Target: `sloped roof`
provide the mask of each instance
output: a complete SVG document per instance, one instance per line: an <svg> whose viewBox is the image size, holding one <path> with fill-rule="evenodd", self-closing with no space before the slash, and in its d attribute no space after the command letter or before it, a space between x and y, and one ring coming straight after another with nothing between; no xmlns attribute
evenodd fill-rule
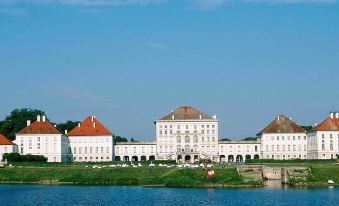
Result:
<svg viewBox="0 0 339 206"><path fill-rule="evenodd" d="M0 134L0 145L14 145L14 143L2 134Z"/></svg>
<svg viewBox="0 0 339 206"><path fill-rule="evenodd" d="M277 118L261 131L257 134L259 135L265 133L306 133L306 130L305 130L287 117L283 115L279 115Z"/></svg>
<svg viewBox="0 0 339 206"><path fill-rule="evenodd" d="M23 129L16 134L61 134L52 124L47 121L35 121L28 126Z"/></svg>
<svg viewBox="0 0 339 206"><path fill-rule="evenodd" d="M79 124L81 125L76 127L67 134L70 136L98 136L102 135L105 136L109 135L113 135L110 131L103 126L94 116L88 116L84 121Z"/></svg>
<svg viewBox="0 0 339 206"><path fill-rule="evenodd" d="M339 131L339 118L334 118L336 117L332 118L329 117L315 127L310 130L311 131Z"/></svg>
<svg viewBox="0 0 339 206"><path fill-rule="evenodd" d="M161 118L159 120L214 120L214 118L192 107L188 106L183 106L178 108L172 112ZM201 119L200 117L201 114ZM173 118L174 116L174 119Z"/></svg>

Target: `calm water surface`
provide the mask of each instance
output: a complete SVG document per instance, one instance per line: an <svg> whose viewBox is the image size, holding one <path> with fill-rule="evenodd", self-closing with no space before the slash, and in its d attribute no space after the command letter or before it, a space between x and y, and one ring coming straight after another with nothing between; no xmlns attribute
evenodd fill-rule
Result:
<svg viewBox="0 0 339 206"><path fill-rule="evenodd" d="M249 189L192 189L170 188L121 187L110 187L106 186L98 187L91 187L85 186L81 187L75 186L43 186L21 185L0 185L0 206L15 205L88 205L139 205L141 206L150 205L247 205L312 205L339 206L339 188L294 189L277 189L271 188Z"/></svg>

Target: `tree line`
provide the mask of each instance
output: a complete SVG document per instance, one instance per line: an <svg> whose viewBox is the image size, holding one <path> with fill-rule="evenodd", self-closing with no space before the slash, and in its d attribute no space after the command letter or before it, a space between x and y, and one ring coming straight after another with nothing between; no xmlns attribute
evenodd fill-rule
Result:
<svg viewBox="0 0 339 206"><path fill-rule="evenodd" d="M15 138L15 134L27 126L27 120L36 121L38 115L45 115L47 114L43 111L38 109L27 108L23 108L19 109L15 109L10 112L11 113L4 118L6 119L0 120L0 133L4 135L8 138L13 141ZM63 132L66 130L70 131L71 130L77 126L80 121L75 121L69 120L65 122L59 123L55 123L47 119L51 124L55 125L58 130L58 131ZM114 142L128 142L128 139L124 137L120 136L114 136ZM135 142L134 138L131 138L131 142Z"/></svg>

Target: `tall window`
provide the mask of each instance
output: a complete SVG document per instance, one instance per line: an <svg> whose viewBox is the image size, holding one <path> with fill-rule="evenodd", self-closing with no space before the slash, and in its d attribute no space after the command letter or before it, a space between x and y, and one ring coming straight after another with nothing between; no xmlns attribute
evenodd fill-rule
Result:
<svg viewBox="0 0 339 206"><path fill-rule="evenodd" d="M194 143L198 143L198 137L196 136L194 136L193 141Z"/></svg>
<svg viewBox="0 0 339 206"><path fill-rule="evenodd" d="M177 143L181 143L181 136L177 136Z"/></svg>
<svg viewBox="0 0 339 206"><path fill-rule="evenodd" d="M185 136L185 143L190 143L190 137L189 136Z"/></svg>
<svg viewBox="0 0 339 206"><path fill-rule="evenodd" d="M181 146L179 145L177 145L177 152L181 152Z"/></svg>

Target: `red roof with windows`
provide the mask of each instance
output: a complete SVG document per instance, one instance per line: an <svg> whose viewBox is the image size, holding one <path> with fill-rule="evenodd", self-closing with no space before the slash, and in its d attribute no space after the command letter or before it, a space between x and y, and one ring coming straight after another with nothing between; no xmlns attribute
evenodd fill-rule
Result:
<svg viewBox="0 0 339 206"><path fill-rule="evenodd" d="M61 134L56 128L56 127L51 124L51 123L46 120L38 120L30 124L26 127L17 133L15 134ZM40 119L39 117L38 119Z"/></svg>
<svg viewBox="0 0 339 206"><path fill-rule="evenodd" d="M173 111L160 119L161 120L200 120L198 119L207 120L214 120L215 118L204 113L192 107L188 106L182 106Z"/></svg>
<svg viewBox="0 0 339 206"><path fill-rule="evenodd" d="M14 143L2 134L0 134L0 145L14 145Z"/></svg>
<svg viewBox="0 0 339 206"><path fill-rule="evenodd" d="M260 135L264 133L306 133L306 130L301 127L294 122L289 118L283 115L278 115L278 117L266 127L261 131L257 134Z"/></svg>
<svg viewBox="0 0 339 206"><path fill-rule="evenodd" d="M109 136L113 135L110 131L103 126L95 117L96 116L90 116L88 117L76 127L67 134L70 136Z"/></svg>
<svg viewBox="0 0 339 206"><path fill-rule="evenodd" d="M311 131L339 131L339 118L334 115L336 114L333 114L333 117L329 117L319 124L312 129Z"/></svg>

